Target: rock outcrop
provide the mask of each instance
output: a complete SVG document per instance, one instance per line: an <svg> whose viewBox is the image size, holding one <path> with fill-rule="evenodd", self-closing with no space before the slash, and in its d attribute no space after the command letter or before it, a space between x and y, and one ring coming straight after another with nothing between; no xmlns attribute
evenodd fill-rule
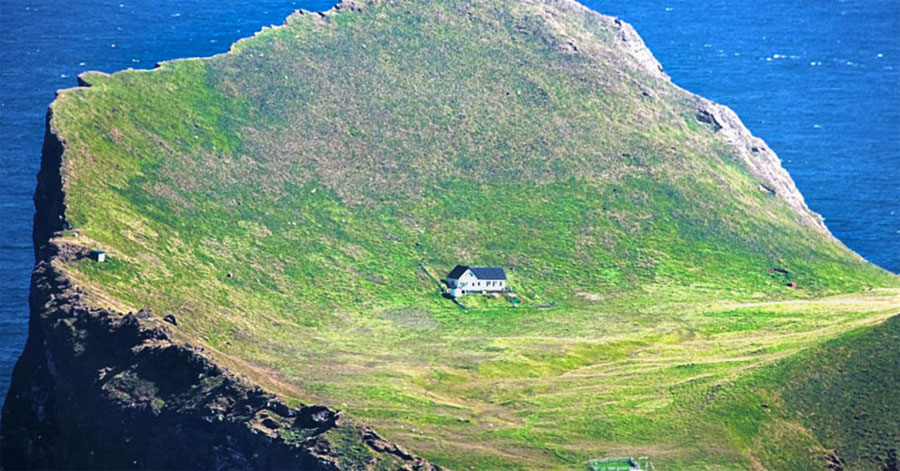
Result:
<svg viewBox="0 0 900 471"><path fill-rule="evenodd" d="M766 144L763 140L752 135L732 109L697 96L697 119L714 127L737 153L750 172L761 179L762 188L784 200L796 213L805 225L831 237L834 242L839 243L830 233L824 223L823 218L808 207L801 193L775 153Z"/></svg>
<svg viewBox="0 0 900 471"><path fill-rule="evenodd" d="M836 243L841 243L830 234L821 216L811 210L775 152L769 148L763 140L753 135L731 108L695 95L698 121L708 124L735 150L750 172L759 177L765 187L773 189L775 195L784 200L797 214L800 221L807 226L830 237ZM575 2L567 0L541 0L559 10L575 10L585 16L605 24L607 28L615 34L613 45L632 62L630 66L655 80L671 83L671 79L632 25L619 19L601 15ZM576 38L576 42L567 43L570 49L577 50L577 44L583 38ZM569 36L570 31L560 31L559 34L564 37ZM645 90L645 97L650 95Z"/></svg>

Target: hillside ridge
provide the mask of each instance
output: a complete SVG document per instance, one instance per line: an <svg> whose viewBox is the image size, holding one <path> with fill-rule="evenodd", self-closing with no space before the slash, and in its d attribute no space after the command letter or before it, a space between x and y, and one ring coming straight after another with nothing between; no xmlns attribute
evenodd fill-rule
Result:
<svg viewBox="0 0 900 471"><path fill-rule="evenodd" d="M830 232L825 225L823 217L808 207L803 196L776 154L761 138L754 136L730 107L709 100L682 88L678 88L696 97L698 120L711 120L728 142L740 151L740 156L752 172L762 180L772 190L803 218L804 223L818 231L829 235L834 242L841 244ZM616 45L641 69L649 76L668 82L677 87L632 25L618 18L604 15L589 8L574 0L513 0L518 2L541 4L558 8L577 11L581 14L602 18L606 23L615 25L618 35ZM332 9L321 14L326 15L343 10L359 11L367 4L380 3L385 0L342 0ZM578 44L566 41L565 46L577 51ZM564 32L560 32L564 40L572 39ZM547 12L548 16L554 16L552 12Z"/></svg>

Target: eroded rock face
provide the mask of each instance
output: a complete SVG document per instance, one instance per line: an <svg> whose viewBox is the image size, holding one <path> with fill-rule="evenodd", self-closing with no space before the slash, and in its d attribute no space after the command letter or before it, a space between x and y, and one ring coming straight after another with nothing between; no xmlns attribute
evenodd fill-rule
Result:
<svg viewBox="0 0 900 471"><path fill-rule="evenodd" d="M752 135L732 109L702 98L697 97L697 119L714 127L737 152L750 171L761 179L761 188L782 199L794 210L804 224L824 234L831 236L821 216L810 209L788 173L781 164L780 158L762 140Z"/></svg>
<svg viewBox="0 0 900 471"><path fill-rule="evenodd" d="M62 249L51 244L42 251L50 257L37 263L32 279L30 336L24 353L16 366L13 383L3 410L1 462L8 469L88 468L93 469L284 469L335 470L354 466L363 469L387 460L399 469L438 470L422 459L384 441L370 429L343 418L340 412L321 406L292 408L258 387L250 386L216 365L198 349L176 343L169 328L147 311L125 315L86 305L79 290L55 267L61 257L78 256L79 251ZM359 462L348 462L332 434L368 445L372 455Z"/></svg>
<svg viewBox="0 0 900 471"><path fill-rule="evenodd" d="M55 266L60 257L78 256L79 251L61 249L51 244L42 251L52 256L38 263L33 273L30 302L32 314L28 344L14 371L14 380L3 409L0 448L5 469L294 469L313 470L364 469L387 461L398 469L435 470L439 468L383 440L369 428L358 426L338 412L323 406L292 408L260 388L248 385L215 364L199 350L173 341L170 328L144 309L139 314L121 314L86 305L79 290ZM347 440L368 445L371 455L353 463L340 450ZM337 444L332 438L335 433L343 438Z"/></svg>

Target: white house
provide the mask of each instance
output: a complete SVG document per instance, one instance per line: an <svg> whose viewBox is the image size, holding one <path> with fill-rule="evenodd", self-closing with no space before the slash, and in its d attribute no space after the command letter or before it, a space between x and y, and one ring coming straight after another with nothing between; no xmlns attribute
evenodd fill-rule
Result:
<svg viewBox="0 0 900 471"><path fill-rule="evenodd" d="M505 271L502 267L473 267L461 265L457 265L447 276L447 283L451 296L456 297L466 294L496 292L501 292L505 290L507 277Z"/></svg>

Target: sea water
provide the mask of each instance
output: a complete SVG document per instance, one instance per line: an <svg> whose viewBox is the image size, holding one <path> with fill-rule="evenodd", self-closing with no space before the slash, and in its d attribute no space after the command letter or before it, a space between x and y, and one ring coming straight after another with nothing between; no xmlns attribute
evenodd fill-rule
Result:
<svg viewBox="0 0 900 471"><path fill-rule="evenodd" d="M686 0L632 2L585 0L587 6L633 23L673 79L679 86L735 108L748 127L780 155L811 208L825 216L828 227L847 245L871 261L895 272L900 272L900 39L900 4L895 0L836 0L824 2L768 0L711 3ZM152 68L157 61L225 52L231 43L268 25L279 24L293 9L326 10L334 1L140 0L122 1L4 0L0 2L0 274L0 400L5 397L12 368L25 343L29 278L33 262L31 240L32 196L39 162L46 108L57 89L75 86L77 73L86 70L114 71L126 68Z"/></svg>

